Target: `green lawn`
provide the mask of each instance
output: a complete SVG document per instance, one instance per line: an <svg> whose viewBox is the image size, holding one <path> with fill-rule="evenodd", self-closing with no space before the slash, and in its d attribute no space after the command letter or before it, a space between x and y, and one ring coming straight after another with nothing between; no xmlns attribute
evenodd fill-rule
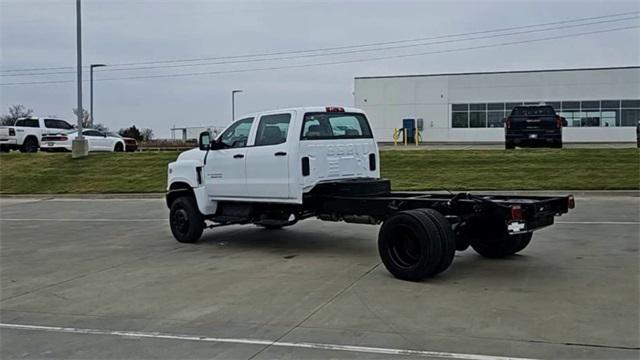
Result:
<svg viewBox="0 0 640 360"><path fill-rule="evenodd" d="M419 150L409 151L391 150L381 152L382 176L391 179L395 190L519 190L538 189L542 190L565 189L569 190L640 189L640 152L636 149L574 149L552 150L533 149L512 151L494 150ZM166 165L177 157L177 152L144 152L136 153L92 154L87 158L73 160L69 154L22 154L18 153L0 154L0 192L16 194L41 193L103 193L164 192L166 180Z"/></svg>

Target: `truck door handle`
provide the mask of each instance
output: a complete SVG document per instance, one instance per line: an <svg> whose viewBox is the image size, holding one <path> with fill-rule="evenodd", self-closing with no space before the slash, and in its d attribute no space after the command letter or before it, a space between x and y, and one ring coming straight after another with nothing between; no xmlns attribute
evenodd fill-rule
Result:
<svg viewBox="0 0 640 360"><path fill-rule="evenodd" d="M281 152L277 152L273 155L278 156L286 156L287 154L286 152L280 151Z"/></svg>
<svg viewBox="0 0 640 360"><path fill-rule="evenodd" d="M232 157L234 158L244 158L244 155L242 154L237 154Z"/></svg>

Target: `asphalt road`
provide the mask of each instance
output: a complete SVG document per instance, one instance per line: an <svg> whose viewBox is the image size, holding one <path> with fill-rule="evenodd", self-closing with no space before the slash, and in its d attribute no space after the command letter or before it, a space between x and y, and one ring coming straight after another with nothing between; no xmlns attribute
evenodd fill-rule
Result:
<svg viewBox="0 0 640 360"><path fill-rule="evenodd" d="M274 358L442 358L486 360L497 356L521 358L639 358L639 308L639 198L626 196L582 196L573 212L558 219L558 224L538 232L530 246L517 256L501 260L482 259L471 250L458 253L452 267L439 277L418 284L393 279L381 264L376 249L377 226L305 221L285 230L269 231L250 226L210 229L199 245L178 244L171 238L162 199L0 199L0 357L4 359L22 358L173 358L269 359Z"/></svg>

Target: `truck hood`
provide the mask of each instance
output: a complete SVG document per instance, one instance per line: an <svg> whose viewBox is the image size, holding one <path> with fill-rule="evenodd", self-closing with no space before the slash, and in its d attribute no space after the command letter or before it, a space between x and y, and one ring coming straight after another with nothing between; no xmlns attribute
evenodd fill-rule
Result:
<svg viewBox="0 0 640 360"><path fill-rule="evenodd" d="M204 159L205 152L200 150L199 148L195 148L181 153L178 157L176 161L196 160L202 162Z"/></svg>

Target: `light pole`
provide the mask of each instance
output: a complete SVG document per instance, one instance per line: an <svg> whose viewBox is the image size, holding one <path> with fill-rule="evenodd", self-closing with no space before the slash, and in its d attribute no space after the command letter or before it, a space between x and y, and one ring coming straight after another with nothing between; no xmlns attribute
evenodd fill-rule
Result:
<svg viewBox="0 0 640 360"><path fill-rule="evenodd" d="M91 64L90 67L90 125L93 129L94 122L94 118L93 99L93 69L97 67L104 67L108 65L104 64Z"/></svg>
<svg viewBox="0 0 640 360"><path fill-rule="evenodd" d="M232 123L235 119L235 94L243 92L243 90L232 90L231 97L231 103L232 119Z"/></svg>
<svg viewBox="0 0 640 360"><path fill-rule="evenodd" d="M83 128L82 127L83 110L82 103L82 70L81 23L81 0L76 0L76 17L77 49L77 106L78 110L77 112L78 132L76 138L72 140L72 157L75 158L84 157L88 155L88 141L83 137L82 132Z"/></svg>

